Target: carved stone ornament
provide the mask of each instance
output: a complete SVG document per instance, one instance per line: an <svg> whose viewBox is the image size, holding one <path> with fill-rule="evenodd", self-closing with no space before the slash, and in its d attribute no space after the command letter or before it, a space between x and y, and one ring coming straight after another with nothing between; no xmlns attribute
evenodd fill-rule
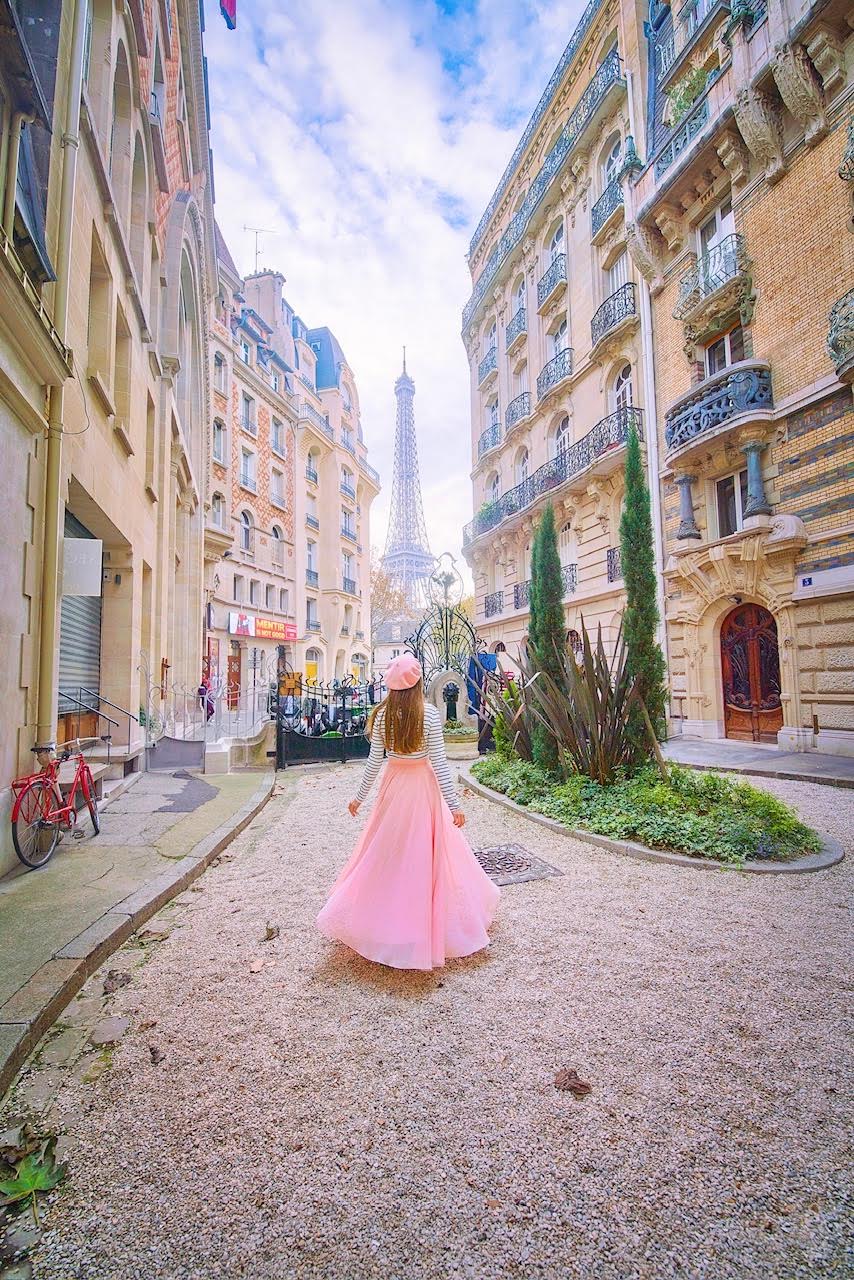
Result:
<svg viewBox="0 0 854 1280"><path fill-rule="evenodd" d="M682 211L674 205L668 204L663 204L655 212L654 219L671 253L677 253L682 247L685 237L685 229Z"/></svg>
<svg viewBox="0 0 854 1280"><path fill-rule="evenodd" d="M659 246L664 247L659 234L636 222L626 224L625 235L626 247L634 263L649 285L653 294L659 293L663 285L663 255Z"/></svg>
<svg viewBox="0 0 854 1280"><path fill-rule="evenodd" d="M781 179L786 170L783 154L783 132L779 109L767 94L752 86L746 86L740 90L736 98L734 110L737 125L751 153L763 167L767 181L772 185Z"/></svg>
<svg viewBox="0 0 854 1280"><path fill-rule="evenodd" d="M846 80L846 69L843 47L835 32L826 24L820 23L806 47L807 53L821 78L825 94L830 98L843 88Z"/></svg>
<svg viewBox="0 0 854 1280"><path fill-rule="evenodd" d="M733 188L737 188L747 181L749 174L749 153L741 137L736 130L727 130L716 144L716 151L730 178Z"/></svg>
<svg viewBox="0 0 854 1280"><path fill-rule="evenodd" d="M776 47L771 63L773 75L782 99L791 113L805 129L805 142L813 147L827 133L827 124L824 95L819 79L803 45L783 43Z"/></svg>

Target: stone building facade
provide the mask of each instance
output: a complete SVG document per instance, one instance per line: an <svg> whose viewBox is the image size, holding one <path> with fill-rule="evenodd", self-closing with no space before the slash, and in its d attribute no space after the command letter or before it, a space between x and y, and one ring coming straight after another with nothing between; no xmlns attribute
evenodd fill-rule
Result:
<svg viewBox="0 0 854 1280"><path fill-rule="evenodd" d="M9 538L1 562L10 728L3 736L0 789L32 761L30 748L73 732L112 730L114 754L132 768L143 739L137 717L149 694L175 681L198 683L202 657L202 526L210 410L206 355L209 299L215 282L209 149L199 8L182 0L134 0L119 9L106 0L32 5L3 3L0 63L4 211L0 353L0 404ZM57 575L65 543L101 542L100 592L89 595L62 594Z"/></svg>
<svg viewBox="0 0 854 1280"><path fill-rule="evenodd" d="M515 642L525 633L525 560L538 506L553 500L565 549L567 631L582 603L586 622L604 621L613 634L623 603L614 565L621 489L622 442L609 433L578 449L597 414L617 410L613 396L624 367L631 376L631 420L640 419L650 478L673 733L769 742L791 749L854 753L854 446L851 391L854 306L852 29L845 4L751 3L737 6L701 0L674 9L659 0L638 4L591 0L472 242L473 295L464 314L464 338L472 365L474 522L466 529L466 553L475 571L479 629L493 641ZM552 411L545 342L562 319L542 293L565 271L570 331ZM517 412L524 358L529 350L546 381ZM569 462L548 440L567 414L570 426ZM560 221L571 249L563 266L552 262ZM518 466L524 448L540 465L533 477ZM608 272L626 249L629 255L609 293ZM524 303L528 331L523 339L514 316ZM590 335L578 322L598 303ZM508 573L516 609L508 610Z"/></svg>

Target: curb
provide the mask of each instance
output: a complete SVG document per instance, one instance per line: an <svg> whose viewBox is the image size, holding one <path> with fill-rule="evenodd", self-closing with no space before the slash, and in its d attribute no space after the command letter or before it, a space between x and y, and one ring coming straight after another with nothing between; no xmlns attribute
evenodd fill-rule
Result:
<svg viewBox="0 0 854 1280"><path fill-rule="evenodd" d="M854 779L770 768L762 768L755 765L743 766L716 764L704 764L681 760L673 756L665 754L666 762L686 768L719 773L735 773L748 777L763 777L774 779L797 781L845 789L854 789Z"/></svg>
<svg viewBox="0 0 854 1280"><path fill-rule="evenodd" d="M276 776L272 771L244 805L229 819L196 844L186 856L112 907L90 926L56 952L0 1009L0 1102L5 1095L22 1065L45 1033L95 970L134 933L163 906L203 873L210 863L262 810L272 795Z"/></svg>
<svg viewBox="0 0 854 1280"><path fill-rule="evenodd" d="M699 870L714 870L737 871L763 875L802 874L824 870L841 862L846 854L840 842L829 836L822 836L823 848L821 853L808 856L790 864L747 861L740 867L715 860L653 849L636 842L618 840L580 829L569 828L556 820L530 810L505 796L486 787L470 775L468 770L460 769L459 779L479 796L502 806L531 821L545 826L567 837L594 844L612 853L644 861L659 862Z"/></svg>

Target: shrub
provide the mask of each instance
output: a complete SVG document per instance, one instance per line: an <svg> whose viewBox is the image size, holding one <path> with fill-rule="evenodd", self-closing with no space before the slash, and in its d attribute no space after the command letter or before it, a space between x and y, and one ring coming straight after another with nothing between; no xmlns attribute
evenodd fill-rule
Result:
<svg viewBox="0 0 854 1280"><path fill-rule="evenodd" d="M739 780L674 766L666 784L656 770L649 766L631 777L619 773L606 785L578 773L557 784L545 771L528 762L490 757L477 762L472 771L481 783L567 826L618 839L637 840L645 845L739 865L747 858L773 858L779 860L818 852L822 842L816 833L804 825L788 806L773 796Z"/></svg>

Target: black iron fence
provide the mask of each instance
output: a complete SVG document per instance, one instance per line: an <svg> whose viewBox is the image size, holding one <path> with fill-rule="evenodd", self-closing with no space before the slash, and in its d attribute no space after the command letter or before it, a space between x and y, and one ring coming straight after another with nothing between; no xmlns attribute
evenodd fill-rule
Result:
<svg viewBox="0 0 854 1280"><path fill-rule="evenodd" d="M358 684L350 678L343 681L313 682L294 676L281 681L278 694L271 700L271 715L276 721L276 756L278 769L289 765L330 761L344 762L351 759L366 757L369 751L367 723L372 706L380 701L386 692L379 682Z"/></svg>

